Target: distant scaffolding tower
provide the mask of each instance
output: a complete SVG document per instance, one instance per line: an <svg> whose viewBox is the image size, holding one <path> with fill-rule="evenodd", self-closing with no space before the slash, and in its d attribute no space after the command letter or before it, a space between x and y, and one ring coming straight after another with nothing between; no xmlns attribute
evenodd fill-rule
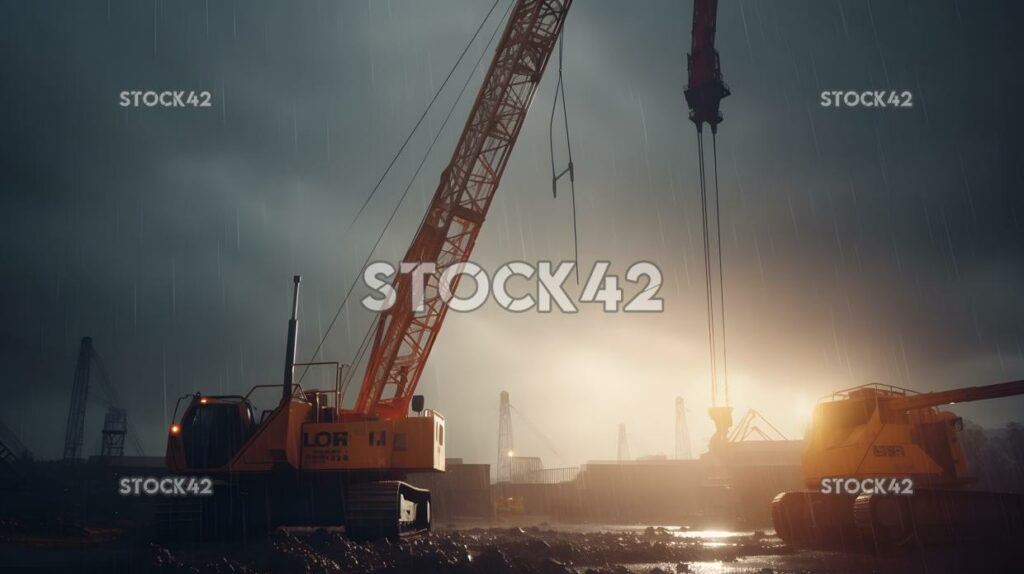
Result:
<svg viewBox="0 0 1024 574"><path fill-rule="evenodd" d="M498 482L510 482L512 478L512 458L514 454L514 447L510 405L508 392L503 390L500 394L499 421L498 453L496 470Z"/></svg>
<svg viewBox="0 0 1024 574"><path fill-rule="evenodd" d="M71 401L68 414L63 459L67 461L76 460L80 458L84 434L85 415L93 352L91 337L83 337L80 344L80 348L75 373Z"/></svg>
<svg viewBox="0 0 1024 574"><path fill-rule="evenodd" d="M690 438L685 411L684 399L677 396L676 401L675 436L675 455L676 459L692 459Z"/></svg>
<svg viewBox="0 0 1024 574"><path fill-rule="evenodd" d="M630 460L630 455L626 432L626 425L620 422L618 432L618 449L617 460L621 462Z"/></svg>
<svg viewBox="0 0 1024 574"><path fill-rule="evenodd" d="M122 457L124 453L124 448L125 438L127 431L127 418L125 410L120 408L111 407L108 411L106 415L102 432L101 457Z"/></svg>

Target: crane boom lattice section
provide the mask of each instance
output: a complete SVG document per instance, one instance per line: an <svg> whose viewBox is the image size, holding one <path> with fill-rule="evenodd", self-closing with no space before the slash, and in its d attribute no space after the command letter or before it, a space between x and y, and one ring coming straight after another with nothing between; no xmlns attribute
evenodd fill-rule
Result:
<svg viewBox="0 0 1024 574"><path fill-rule="evenodd" d="M444 172L424 219L404 258L405 262L436 263L436 273L426 276L422 311L414 312L411 304L411 278L409 274L397 274L394 284L398 302L389 312L378 317L374 344L354 410L357 414L391 419L405 415L426 361L447 311L446 296L439 291L439 277L448 268L468 260L534 95L562 28L571 0L519 0L515 6L451 160ZM394 393L384 397L388 389Z"/></svg>

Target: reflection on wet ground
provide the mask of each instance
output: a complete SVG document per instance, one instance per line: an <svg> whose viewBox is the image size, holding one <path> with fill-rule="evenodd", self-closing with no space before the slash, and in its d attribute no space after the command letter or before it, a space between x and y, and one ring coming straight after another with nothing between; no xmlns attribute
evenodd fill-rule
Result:
<svg viewBox="0 0 1024 574"><path fill-rule="evenodd" d="M247 573L400 574L420 572L471 574L534 574L825 573L984 572L1019 571L1012 551L917 550L894 556L859 556L825 552L793 551L769 532L590 525L545 525L524 527L451 527L398 543L357 544L347 541L340 530L280 529L268 537L232 544L155 544L132 539L130 535L91 541L80 539L8 539L0 544L0 570L27 568L37 572L161 572L197 574L230 572Z"/></svg>

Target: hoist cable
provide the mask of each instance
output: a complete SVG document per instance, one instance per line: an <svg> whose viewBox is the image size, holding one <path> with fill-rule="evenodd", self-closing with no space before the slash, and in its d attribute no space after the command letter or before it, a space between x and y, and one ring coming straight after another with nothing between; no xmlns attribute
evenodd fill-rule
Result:
<svg viewBox="0 0 1024 574"><path fill-rule="evenodd" d="M472 79L475 75L485 55L489 53L489 49L493 44L498 32L502 27L503 23L508 17L515 2L511 2L506 10L474 65L471 71L450 108L435 137L428 148L427 152L408 184L403 194L403 200L419 173L428 155L454 113L455 109L465 93ZM347 386L356 373L356 367L361 363L370 344L376 323L374 320L368 327L366 333L351 362L351 366L343 382ZM417 234L426 221L427 213L421 222Z"/></svg>
<svg viewBox="0 0 1024 574"><path fill-rule="evenodd" d="M549 125L549 145L551 160L552 184L553 196L557 198L557 182L563 176L568 175L570 184L574 253L574 267L576 280L579 284L579 246L577 226L577 216L575 192L574 164L572 153L570 132L567 113L567 108L563 74L563 61L565 32L564 28L559 38L558 63L558 70L557 81ZM559 98L561 100L567 147L568 167L560 173L556 172L553 129Z"/></svg>
<svg viewBox="0 0 1024 574"><path fill-rule="evenodd" d="M349 229L354 225L379 189L382 183L428 114L432 107L483 28L486 22L490 17L500 0L495 0L488 12L462 51L442 83L436 91L427 106L378 180L371 192L366 198L349 225Z"/></svg>
<svg viewBox="0 0 1024 574"><path fill-rule="evenodd" d="M510 3L473 67L423 156L413 175L410 179L389 218L383 227L361 268L365 268L382 239L412 187L432 150L442 134L472 79L475 75L484 57L488 52L511 9L514 4ZM309 362L313 362L316 358L336 322L359 281L355 279L351 284L342 302L321 338ZM346 385L351 379L355 372L357 364L361 361L372 335L376 321L371 321L366 334L355 355L344 381ZM308 364L304 369L299 379L300 384L309 369ZM490 18L490 11L481 26ZM473 39L477 38L475 33Z"/></svg>
<svg viewBox="0 0 1024 574"><path fill-rule="evenodd" d="M708 320L709 353L711 372L712 398L713 404L717 404L718 392L716 341L714 323L713 290L713 284L711 262L708 210L709 204L707 196L702 133L698 126L697 143L698 141L699 173L702 214L702 228L705 272L705 290Z"/></svg>
<svg viewBox="0 0 1024 574"><path fill-rule="evenodd" d="M726 331L724 285L724 269L722 259L723 246L721 236L720 198L719 193L717 158L716 130L712 130L715 207L715 215L717 231L717 252L719 272L719 308L721 319L722 350L724 383L723 387L726 406L729 404L729 387Z"/></svg>

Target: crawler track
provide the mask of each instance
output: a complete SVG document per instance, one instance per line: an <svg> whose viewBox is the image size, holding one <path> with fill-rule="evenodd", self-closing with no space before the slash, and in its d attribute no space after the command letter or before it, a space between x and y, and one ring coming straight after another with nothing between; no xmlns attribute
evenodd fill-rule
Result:
<svg viewBox="0 0 1024 574"><path fill-rule="evenodd" d="M864 494L856 497L828 495L810 491L787 492L777 495L772 504L772 515L776 532L788 545L798 548L835 550L860 553L886 552L910 547L967 546L990 544L1003 539L1019 539L1024 533L1024 497L1014 494L956 490L920 490L910 496L895 496Z"/></svg>
<svg viewBox="0 0 1024 574"><path fill-rule="evenodd" d="M378 481L354 485L348 491L345 504L345 528L347 536L353 540L360 541L384 538L395 540L423 533L430 530L430 491L417 488L401 481L390 481Z"/></svg>

